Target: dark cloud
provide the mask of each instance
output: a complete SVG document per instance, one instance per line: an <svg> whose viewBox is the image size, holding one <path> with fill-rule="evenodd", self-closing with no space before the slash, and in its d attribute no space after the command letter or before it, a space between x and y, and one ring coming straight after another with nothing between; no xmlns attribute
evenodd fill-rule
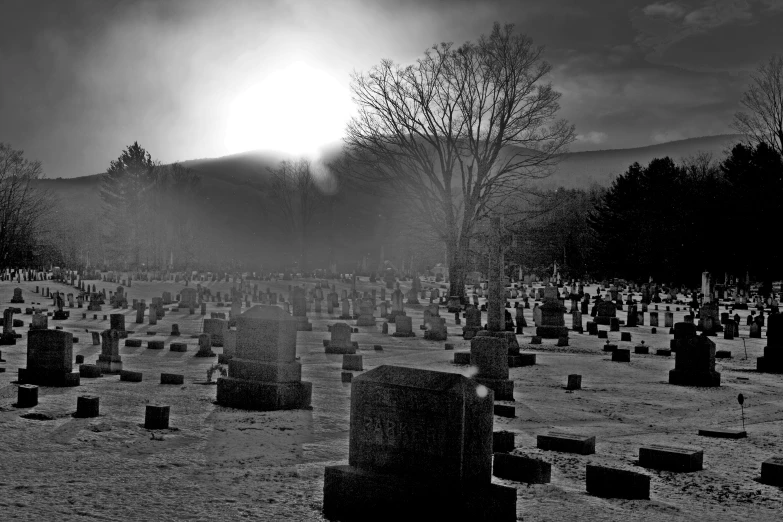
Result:
<svg viewBox="0 0 783 522"><path fill-rule="evenodd" d="M31 157L43 160L49 176L72 176L100 172L130 143L137 140L162 161L226 155L224 139L230 102L250 85L293 60L301 60L330 74L347 88L350 71L367 69L385 57L409 64L429 46L442 41L465 42L490 31L493 22L512 23L546 48L545 58L553 65L551 80L562 93L560 114L575 123L580 137L572 151L648 145L661 140L729 132L729 124L748 81L748 73L773 52L782 48L783 0L674 0L560 0L472 1L406 0L395 2L288 0L258 2L249 0L168 2L103 0L83 1L5 0L0 18L0 140L26 150Z"/></svg>

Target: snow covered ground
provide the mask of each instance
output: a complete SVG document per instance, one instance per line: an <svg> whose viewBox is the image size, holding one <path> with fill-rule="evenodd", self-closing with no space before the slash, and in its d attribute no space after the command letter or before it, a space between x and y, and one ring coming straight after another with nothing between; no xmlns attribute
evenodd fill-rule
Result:
<svg viewBox="0 0 783 522"><path fill-rule="evenodd" d="M6 372L0 374L0 520L100 520L123 521L192 520L323 520L321 510L324 466L348 462L350 384L341 383L341 355L325 355L322 343L339 314L309 314L314 331L298 333L298 354L303 365L303 380L313 382L312 411L249 412L214 405L216 386L206 384L206 371L217 359L194 358L202 316L170 311L156 326L135 324L135 311L127 309L125 327L144 342L141 348L120 347L125 369L144 372L142 383L120 382L118 375L82 380L78 388L39 388L39 405L31 410L15 408L17 368L26 367L26 334L31 316L15 315L26 322L16 346L0 346ZM722 376L721 388L696 388L668 385L668 371L674 367L674 357L631 354L631 363L614 363L598 338L571 332L569 347L557 348L552 340L536 346L528 345L534 329L529 326L519 338L523 351L538 353L536 366L510 369L515 385L516 419L495 417L495 429L516 432L516 453L541 457L552 464L552 483L532 486L493 479L517 487L520 520L780 520L783 512L783 490L759 483L761 461L783 452L783 376L755 373L755 361L765 345L765 339L747 339L747 360L741 339L729 341L714 337L718 349L731 349L734 358L717 362ZM469 368L452 364L453 352L444 350L444 343L423 340L422 305L405 307L412 318L417 338L397 338L381 334L381 319L375 327L359 327L358 340L366 371L383 363L468 374ZM630 501L594 498L585 492L585 464L599 463L645 473L651 477L651 501ZM704 449L704 471L692 473L657 472L637 466L638 447L651 443L693 446ZM49 328L60 325L80 339L73 352L94 363L101 347L92 345L90 332L109 328L102 317L112 312L107 303L100 313L74 308L68 321L49 321ZM536 436L554 429L597 436L596 454L589 457L536 450ZM73 293L71 287L47 282L1 282L0 306L30 307L37 302L53 311L52 300L34 293L35 285ZM737 393L745 394L747 440L706 439L696 434L702 426L741 428ZM660 327L656 335L647 326L622 330L632 332L633 342L619 342L619 333L608 334L611 341L629 349L643 340L652 350L669 347L668 329ZM171 429L153 433L143 428L145 406L148 402L171 405ZM179 292L181 284L135 282L127 291L130 299L160 296L163 291ZM78 395L99 395L101 416L93 419L73 419ZM442 307L456 351L469 348L452 316ZM159 385L161 372L185 374L184 386ZM565 391L567 374L582 374L582 391ZM275 283L259 282L259 288L286 293L288 281ZM25 304L10 305L13 287L22 287ZM187 341L188 353L169 352L170 341ZM166 340L164 351L146 349L146 340ZM228 291L230 283L208 283L214 291ZM178 323L183 336L170 338L171 324ZM208 302L207 312L229 310ZM89 281L113 291L117 284ZM21 418L27 412L40 412L39 419ZM673 315L677 323L685 314L684 307ZM527 323L532 325L532 310L526 310ZM381 287L364 281L359 288ZM373 344L382 344L383 352L373 351ZM740 326L741 336L747 337L748 327Z"/></svg>

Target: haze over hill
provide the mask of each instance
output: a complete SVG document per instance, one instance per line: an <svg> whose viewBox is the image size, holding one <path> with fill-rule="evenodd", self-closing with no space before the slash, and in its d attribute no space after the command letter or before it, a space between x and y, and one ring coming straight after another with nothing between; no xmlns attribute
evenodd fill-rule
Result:
<svg viewBox="0 0 783 522"><path fill-rule="evenodd" d="M642 147L565 153L551 176L540 182L548 186L568 188L586 188L593 182L607 187L614 177L626 171L634 161L644 165L655 158L669 157L676 161L703 151L711 153L718 162L727 149L740 141L741 136L736 133L678 140ZM250 151L216 158L204 158L180 161L182 165L192 169L203 178L223 181L236 185L262 183L268 168L275 168L287 155L269 151ZM58 193L66 194L80 190L97 190L101 173L73 178L46 179L43 183L47 187L56 189ZM325 156L331 159L339 150L339 144L325 148Z"/></svg>
<svg viewBox="0 0 783 522"><path fill-rule="evenodd" d="M287 243L280 213L271 200L267 190L268 168L275 168L286 156L269 152L252 151L223 157L188 160L180 162L200 176L201 182L194 199L191 213L201 222L199 238L215 256L233 259L263 259L265 263L283 262ZM346 271L364 255L377 256L382 244L387 246L387 256L394 257L388 250L395 237L408 233L399 221L406 211L403 202L368 194L359 194L345 184L338 184L338 193L334 195L332 213L317 216L312 225L311 259L324 262L328 257L347 264ZM537 183L544 188L588 188L593 182L607 187L616 175L623 173L635 161L645 166L652 159L668 156L676 161L703 151L712 153L716 160L722 159L724 150L740 140L740 135L719 135L676 141L638 148L569 153L565 154L552 176ZM51 190L72 215L82 220L99 215L101 173L71 179L47 179L40 181L40 185ZM334 146L327 149L325 164L339 149ZM76 201L87 201L88 205L71 205ZM433 252L440 252L443 246L433 245Z"/></svg>

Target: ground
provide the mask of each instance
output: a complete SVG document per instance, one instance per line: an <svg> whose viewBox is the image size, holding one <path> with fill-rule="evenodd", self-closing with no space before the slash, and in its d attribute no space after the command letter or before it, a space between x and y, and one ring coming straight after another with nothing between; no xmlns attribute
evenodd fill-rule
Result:
<svg viewBox="0 0 783 522"><path fill-rule="evenodd" d="M268 412L234 410L215 405L216 386L206 383L206 371L217 359L194 358L202 316L170 311L156 326L135 325L135 311L126 310L126 329L135 331L131 338L166 340L164 351L120 346L124 369L144 372L142 383L120 382L116 375L83 380L76 388L39 388L39 405L29 410L15 408L17 369L26 365L26 334L31 316L15 315L26 323L16 346L0 346L6 372L0 374L0 507L3 520L321 520L324 466L348 463L350 384L341 383L341 355L325 355L322 340L329 338L327 327L338 319L325 313L309 315L314 331L298 333L298 354L303 365L303 380L313 382L312 410ZM630 363L613 363L596 337L570 332L570 347L556 348L554 340L530 346L531 327L518 337L523 351L537 353L536 366L510 369L515 391L516 419L494 417L494 429L516 432L516 453L541 457L552 464L551 484L530 486L497 479L492 480L516 487L519 520L779 520L783 502L783 490L759 483L761 461L781 453L783 376L755 373L755 362L766 341L746 338L747 359L741 338L730 342L715 336L718 349L731 349L734 358L717 362L723 380L720 388L696 388L668 385L668 371L674 367L674 357L632 354ZM453 365L453 352L444 350L444 342L425 341L420 327L424 302L408 308L418 337L411 339L381 334L381 319L375 327L361 327L353 337L359 344L365 371L384 363L471 375L469 367ZM585 492L585 464L598 463L642 472L651 476L651 501L629 501L594 498ZM692 446L704 449L704 471L692 473L657 472L637 466L638 447L650 443ZM73 352L94 363L100 351L88 332L109 328L102 316L113 312L107 304L100 313L74 308L68 321L49 321L49 328L59 325L79 338ZM536 450L536 436L554 429L596 436L596 455L583 456ZM30 307L37 302L53 311L52 300L33 292L36 286L73 293L73 288L50 282L1 282L0 306ZM668 328L659 327L656 335L647 326L623 329L632 332L633 342L619 342L620 333L609 333L609 340L629 349L643 340L653 350L669 347ZM737 394L744 393L747 439L727 440L698 437L699 427L742 427ZM171 405L171 430L152 432L142 428L146 403ZM181 284L135 282L127 291L131 299L179 293ZM99 395L101 416L91 419L72 418L78 395ZM459 351L469 348L451 314L440 308L449 328L449 340ZM185 386L159 385L162 372L185 374ZM567 374L581 373L583 390L565 391ZM259 283L259 289L287 292L287 282ZM11 306L12 289L22 287L25 304ZM187 341L186 353L169 352L169 341ZM167 336L177 322L183 335L178 339ZM213 290L228 291L229 283L209 283ZM115 289L117 284L92 281L100 288ZM209 302L207 312L229 310ZM361 280L360 289L381 287ZM674 313L675 321L682 321L685 309ZM532 324L532 310L526 310L527 324ZM20 415L39 412L38 420ZM741 336L747 337L748 327L740 326Z"/></svg>

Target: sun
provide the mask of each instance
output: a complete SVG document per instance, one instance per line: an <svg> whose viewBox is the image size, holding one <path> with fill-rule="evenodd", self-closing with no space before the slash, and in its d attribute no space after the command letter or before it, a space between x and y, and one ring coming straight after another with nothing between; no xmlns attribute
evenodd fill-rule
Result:
<svg viewBox="0 0 783 522"><path fill-rule="evenodd" d="M315 153L325 144L337 141L342 137L351 111L350 93L331 76L302 62L296 62L283 69L275 71L235 98L231 104L225 139L225 144L230 154L251 150L273 150L292 155L306 155Z"/></svg>

